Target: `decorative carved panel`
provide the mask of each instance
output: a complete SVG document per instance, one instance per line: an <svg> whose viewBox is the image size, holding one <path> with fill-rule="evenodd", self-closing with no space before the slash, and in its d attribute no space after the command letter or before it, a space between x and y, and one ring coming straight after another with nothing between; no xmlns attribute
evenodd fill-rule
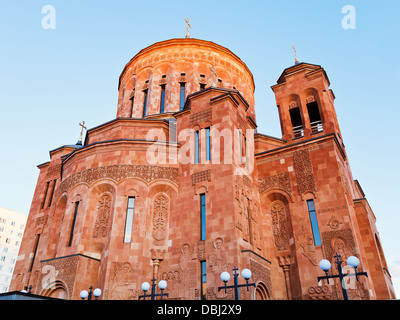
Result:
<svg viewBox="0 0 400 320"><path fill-rule="evenodd" d="M195 173L191 176L192 178L192 185L194 185L199 182L206 181L210 181L211 179L211 170L207 170L203 171Z"/></svg>
<svg viewBox="0 0 400 320"><path fill-rule="evenodd" d="M136 284L135 283L138 273L138 265L134 266L129 262L112 262L112 267L110 275L110 281L108 290L107 295L107 299L112 300L132 300L137 299Z"/></svg>
<svg viewBox="0 0 400 320"><path fill-rule="evenodd" d="M272 223L272 228L274 239L275 246L277 247L277 251L284 251L289 250L289 240L287 228L287 224L286 209L284 204L280 201L276 201L271 204L270 211Z"/></svg>
<svg viewBox="0 0 400 320"><path fill-rule="evenodd" d="M168 218L169 212L169 198L164 194L159 194L154 198L153 205L153 237L155 241L154 244L157 245L163 245L167 235Z"/></svg>
<svg viewBox="0 0 400 320"><path fill-rule="evenodd" d="M268 177L259 179L259 192L260 194L267 190L275 188L284 190L290 194L292 194L292 186L291 184L289 172L285 172L287 173L283 173Z"/></svg>
<svg viewBox="0 0 400 320"><path fill-rule="evenodd" d="M97 216L93 232L93 238L102 238L107 236L109 221L111 213L111 202L112 204L111 196L108 194L104 194L100 196L100 197L97 208Z"/></svg>
<svg viewBox="0 0 400 320"><path fill-rule="evenodd" d="M308 150L302 150L294 152L294 167L298 188L299 193L302 194L309 191L316 191L315 181L314 178L313 169L310 157Z"/></svg>
<svg viewBox="0 0 400 320"><path fill-rule="evenodd" d="M83 182L89 184L89 185L101 179L111 179L118 182L128 178L139 178L149 183L156 180L162 179L169 180L178 185L178 168L153 166L149 165L110 165L112 166L98 167L85 170L73 174L66 179L60 184L59 193L67 192L76 185Z"/></svg>
<svg viewBox="0 0 400 320"><path fill-rule="evenodd" d="M190 115L190 120L189 120L191 125L198 124L205 121L211 121L212 119L212 109L210 108L205 110L204 110Z"/></svg>

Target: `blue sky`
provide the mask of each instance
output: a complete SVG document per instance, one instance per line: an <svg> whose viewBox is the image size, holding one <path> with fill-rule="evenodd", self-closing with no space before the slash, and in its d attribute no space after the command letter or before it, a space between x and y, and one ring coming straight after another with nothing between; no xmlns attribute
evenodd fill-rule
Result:
<svg viewBox="0 0 400 320"><path fill-rule="evenodd" d="M290 0L272 1L261 0L143 1L10 1L0 0L0 141L2 148L0 154L0 206L28 214L38 174L36 166L49 160L49 151L65 144L75 144L81 131L78 123L84 120L89 129L116 117L118 77L126 63L141 49L158 41L186 36L185 18L189 18L192 27L190 37L213 41L230 49L246 63L254 76L257 119L259 132L280 137L279 119L271 86L275 84L283 69L294 64L292 45L296 46L298 60L324 66L336 97L335 105L354 178L359 180L377 219L377 224L388 264L396 286L400 281L400 253L399 210L394 199L398 197L400 176L397 166L399 162L399 127L400 109L397 97L400 86L400 18L400 2L395 0L377 1L356 0L302 1ZM56 30L42 29L42 8L50 4L56 9ZM350 4L356 9L356 29L342 29L342 7Z"/></svg>

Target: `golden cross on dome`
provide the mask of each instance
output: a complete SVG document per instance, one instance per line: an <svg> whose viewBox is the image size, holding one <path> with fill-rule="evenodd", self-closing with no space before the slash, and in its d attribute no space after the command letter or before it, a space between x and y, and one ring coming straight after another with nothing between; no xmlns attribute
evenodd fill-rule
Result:
<svg viewBox="0 0 400 320"><path fill-rule="evenodd" d="M293 44L293 48L295 56L295 64L299 64L299 62L297 58L297 55L296 50L294 45Z"/></svg>
<svg viewBox="0 0 400 320"><path fill-rule="evenodd" d="M189 23L189 19L187 18L186 17L185 21L187 24L187 29L186 38L190 38L189 33L189 28L191 28L191 25Z"/></svg>
<svg viewBox="0 0 400 320"><path fill-rule="evenodd" d="M88 128L85 127L85 122L83 121L82 123L78 123L80 124L78 125L82 127L79 140L82 141L82 138L83 130Z"/></svg>

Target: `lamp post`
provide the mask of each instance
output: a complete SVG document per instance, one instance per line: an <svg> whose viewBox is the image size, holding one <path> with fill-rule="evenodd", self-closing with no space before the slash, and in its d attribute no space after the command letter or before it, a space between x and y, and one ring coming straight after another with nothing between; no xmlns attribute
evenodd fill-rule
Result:
<svg viewBox="0 0 400 320"><path fill-rule="evenodd" d="M102 293L101 289L97 288L93 291L92 292L93 288L91 285L89 288L89 293L87 290L83 290L80 292L80 296L82 300L85 300L87 297L87 300L92 300L92 294L95 298L95 300L99 300L98 299Z"/></svg>
<svg viewBox="0 0 400 320"><path fill-rule="evenodd" d="M248 269L243 269L241 275L242 273L242 277L246 280L246 284L243 284L239 285L238 278L239 274L237 272L239 269L235 266L233 270L234 282L234 284L230 286L227 286L227 283L230 279L230 274L227 272L222 272L220 277L223 282L224 282L224 286L218 287L218 291L225 289L225 294L227 291L227 289L234 288L235 296L235 300L240 300L239 289L241 287L247 287L247 291L249 291L249 287L251 286L256 287L255 283L249 283L249 279L251 278L251 271Z"/></svg>
<svg viewBox="0 0 400 320"><path fill-rule="evenodd" d="M144 295L139 296L139 301L142 297L144 301L148 297L152 299L150 300L156 300L156 296L157 298L159 296L161 299L162 301L163 296L169 297L168 296L170 295L167 293L162 292L165 290L167 286L167 282L165 280L161 280L158 284L159 288L161 291L161 293L160 294L156 294L156 280L157 279L153 278L151 288L152 288L151 293L152 294L147 295L146 293L150 288L150 284L147 282L143 282L141 287L142 291L143 289Z"/></svg>
<svg viewBox="0 0 400 320"><path fill-rule="evenodd" d="M325 259L321 260L319 264L320 268L324 271L326 275L318 278L318 282L321 280L326 279L329 285L329 279L335 278L339 278L341 284L343 296L344 300L349 300L348 294L345 282L343 281L345 277L350 276L356 276L357 281L359 281L359 276L362 275L368 277L367 272L357 272L357 267L359 266L360 262L358 258L354 256L350 256L347 260L348 265L354 268L355 272L356 273L344 274L343 275L342 262L339 258L342 256L337 253L334 257L336 260L335 262L337 266L338 274L336 275L328 275L328 273L331 268L331 263Z"/></svg>

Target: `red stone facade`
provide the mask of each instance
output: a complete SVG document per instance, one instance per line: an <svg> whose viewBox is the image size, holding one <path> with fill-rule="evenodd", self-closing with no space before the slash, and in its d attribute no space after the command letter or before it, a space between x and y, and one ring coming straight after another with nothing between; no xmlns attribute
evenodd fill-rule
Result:
<svg viewBox="0 0 400 320"><path fill-rule="evenodd" d="M334 107L334 95L324 69L314 64L299 63L285 70L272 88L276 96L283 138L275 138L257 132L256 127L253 76L243 61L227 49L209 41L186 38L160 42L142 50L125 67L119 79L119 97L116 119L88 130L83 145L69 145L50 151L50 161L38 166L40 172L23 241L13 277L11 290L19 290L32 285L32 293L68 299L79 299L80 292L91 285L102 290L101 300L138 299L143 281L150 282L153 277L166 280L169 299L234 299L233 291L217 290L223 283L220 279L221 272L247 268L253 272L250 281L257 285L248 292L241 288L241 299L342 299L340 285L334 281L318 283L317 277L325 275L318 266L320 259L329 259L334 267L334 254L339 253L345 263L348 256L355 255L361 262L359 270L368 272L368 278L362 277L348 289L350 299L394 299L395 294L375 224L375 217L358 182L353 179ZM313 200L319 229L312 229L308 200ZM129 200L134 201L132 224L128 218Z"/></svg>

